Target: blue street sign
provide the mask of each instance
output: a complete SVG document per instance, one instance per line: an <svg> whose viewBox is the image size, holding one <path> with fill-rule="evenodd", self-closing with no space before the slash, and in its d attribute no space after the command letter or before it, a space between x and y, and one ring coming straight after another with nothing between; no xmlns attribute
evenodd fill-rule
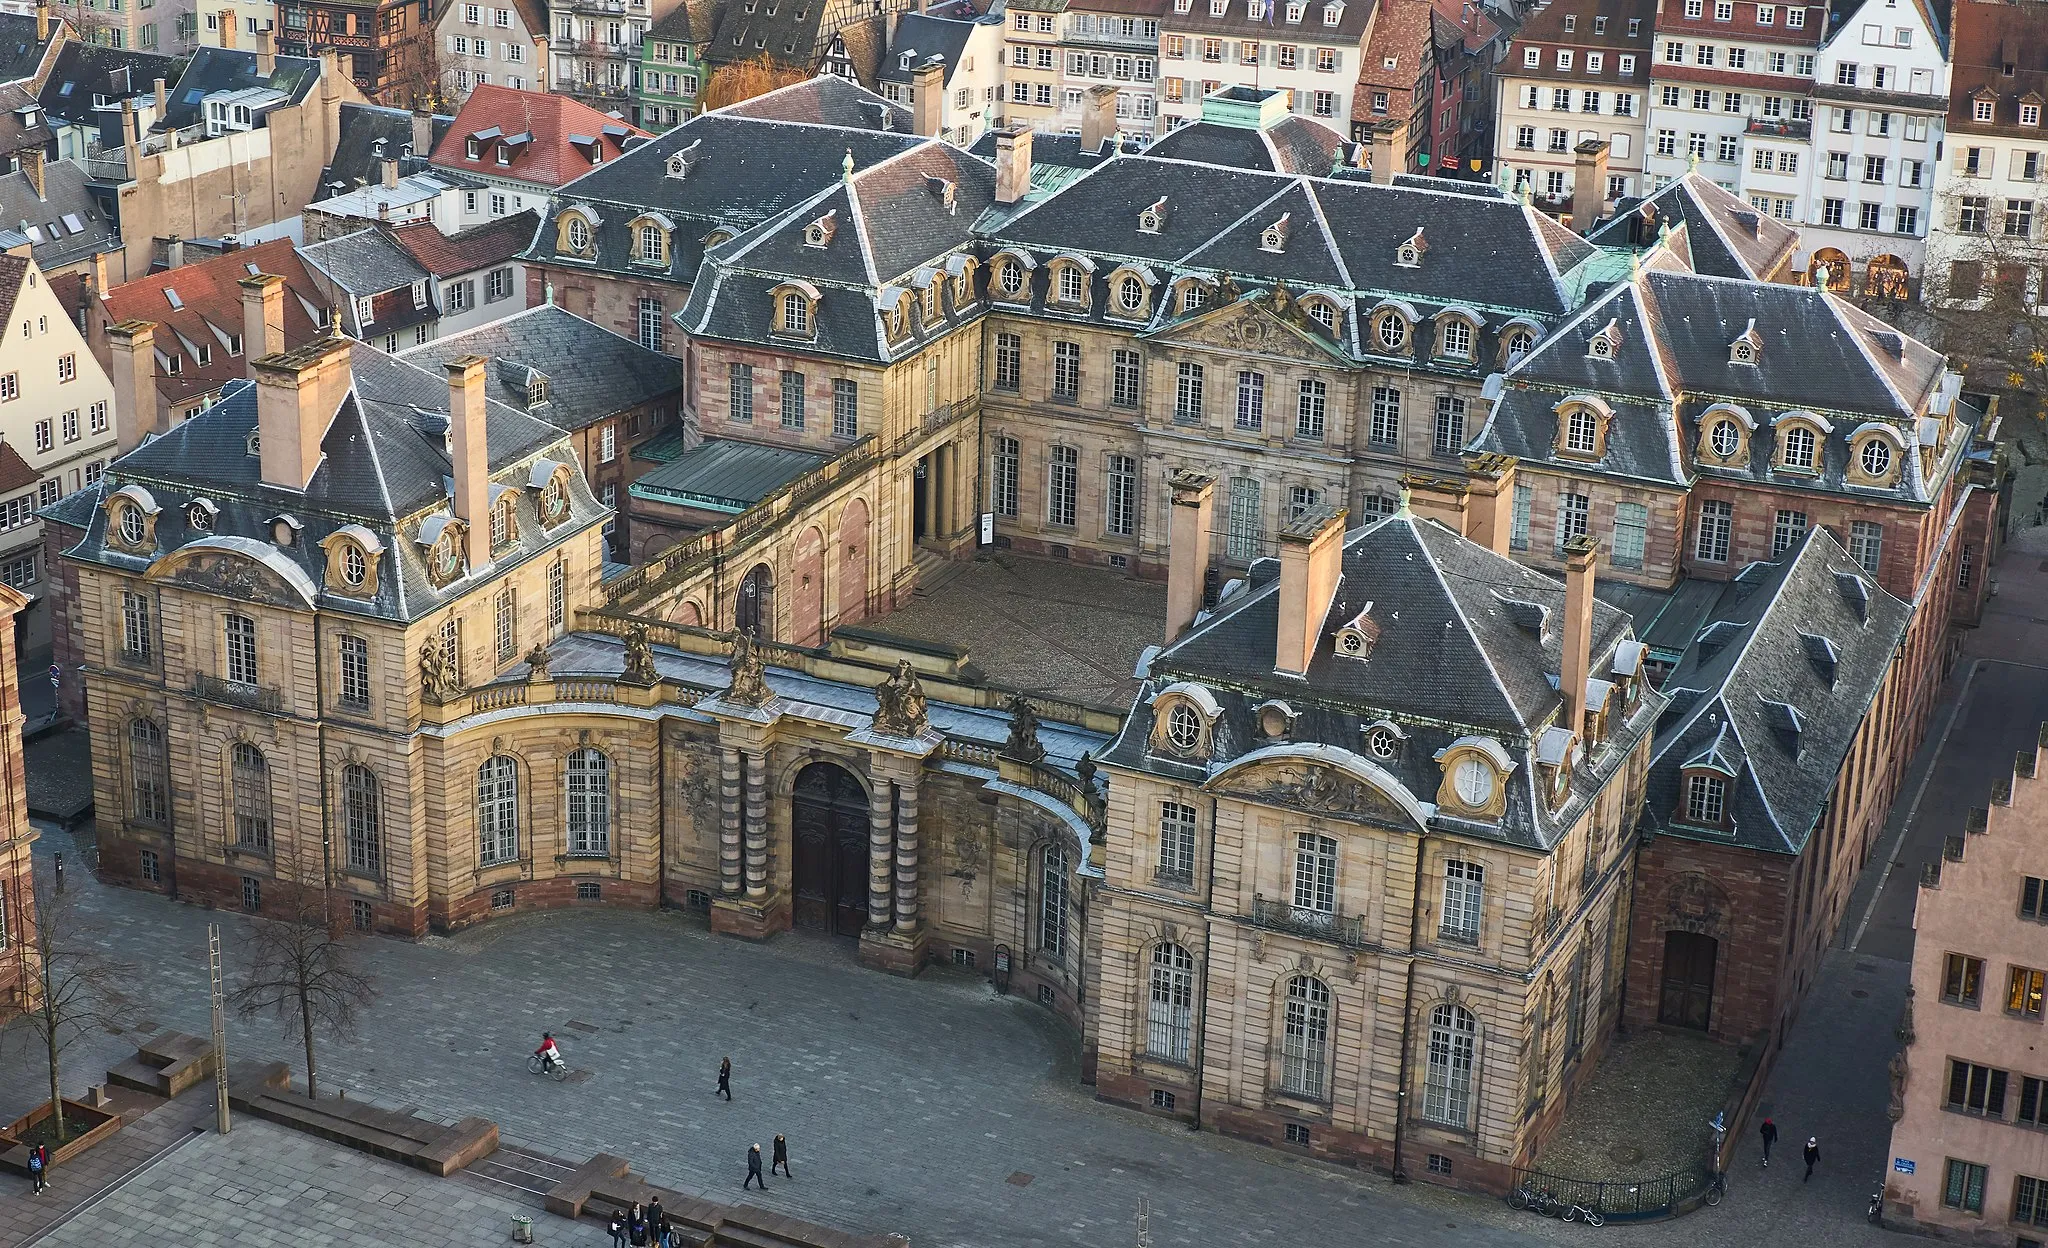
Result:
<svg viewBox="0 0 2048 1248"><path fill-rule="evenodd" d="M1916 1173L1916 1161L1904 1158L1894 1158L1893 1167L1896 1172L1910 1175Z"/></svg>

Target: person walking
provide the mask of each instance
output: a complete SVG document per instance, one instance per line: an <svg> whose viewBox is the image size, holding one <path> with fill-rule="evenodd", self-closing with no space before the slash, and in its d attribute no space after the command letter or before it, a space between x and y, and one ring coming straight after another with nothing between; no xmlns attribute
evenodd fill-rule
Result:
<svg viewBox="0 0 2048 1248"><path fill-rule="evenodd" d="M630 1208L627 1218L628 1243L634 1248L646 1248L647 1242L645 1214L641 1205L635 1201Z"/></svg>
<svg viewBox="0 0 2048 1248"><path fill-rule="evenodd" d="M621 1215L615 1212L611 1217L608 1224L608 1230L612 1240L613 1248L627 1248L627 1233L625 1220Z"/></svg>
<svg viewBox="0 0 2048 1248"><path fill-rule="evenodd" d="M729 1056L722 1060L718 1075L716 1094L722 1094L729 1102L733 1099L730 1086L731 1072L731 1062Z"/></svg>
<svg viewBox="0 0 2048 1248"><path fill-rule="evenodd" d="M772 1158L770 1174L774 1174L779 1170L785 1177L794 1178L790 1171L787 1144L784 1135L778 1133L774 1138L772 1146Z"/></svg>
<svg viewBox="0 0 2048 1248"><path fill-rule="evenodd" d="M1809 1137L1803 1151L1805 1163L1805 1173L1802 1182L1810 1180L1819 1156L1819 1150L1816 1137Z"/></svg>
<svg viewBox="0 0 2048 1248"><path fill-rule="evenodd" d="M39 1143L30 1150L28 1163L33 1185L32 1194L41 1194L47 1191L48 1150L46 1146Z"/></svg>
<svg viewBox="0 0 2048 1248"><path fill-rule="evenodd" d="M658 1194L651 1198L645 1212L649 1230L649 1240L653 1248L661 1248L665 1245L666 1217Z"/></svg>
<svg viewBox="0 0 2048 1248"><path fill-rule="evenodd" d="M1766 1117L1760 1127L1760 1134L1762 1142L1762 1164L1765 1168L1769 1167L1771 1150L1778 1137L1778 1131L1772 1119Z"/></svg>
<svg viewBox="0 0 2048 1248"><path fill-rule="evenodd" d="M765 1192L765 1181L762 1171L761 1149L759 1143L751 1144L747 1156L748 1175L743 1185L743 1191L757 1182Z"/></svg>

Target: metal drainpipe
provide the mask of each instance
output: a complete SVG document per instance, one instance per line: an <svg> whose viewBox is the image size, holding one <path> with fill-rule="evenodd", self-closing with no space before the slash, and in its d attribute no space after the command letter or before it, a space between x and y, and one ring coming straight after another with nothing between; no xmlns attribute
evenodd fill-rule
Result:
<svg viewBox="0 0 2048 1248"><path fill-rule="evenodd" d="M1200 994L1198 998L1196 1024L1193 1038L1194 1092L1194 1114L1189 1130L1198 1131L1203 1129L1205 1074L1205 1045L1206 1011L1209 988L1213 933L1214 851L1216 819L1219 802L1212 794L1211 803L1210 836L1211 840L1203 903L1203 950L1201 966Z"/></svg>
<svg viewBox="0 0 2048 1248"><path fill-rule="evenodd" d="M1426 850L1429 836L1426 830L1417 843L1414 882L1411 901L1411 927L1403 1007L1392 1159L1390 1180L1397 1185L1409 1182L1402 1163L1411 1056L1417 955Z"/></svg>

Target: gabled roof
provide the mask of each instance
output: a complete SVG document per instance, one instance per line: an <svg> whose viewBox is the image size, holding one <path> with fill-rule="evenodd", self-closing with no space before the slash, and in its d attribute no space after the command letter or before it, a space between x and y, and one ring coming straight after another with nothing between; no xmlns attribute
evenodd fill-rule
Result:
<svg viewBox="0 0 2048 1248"><path fill-rule="evenodd" d="M432 221L420 221L389 227L391 236L417 263L437 277L451 277L510 262L528 245L539 222L538 212L528 210L445 236Z"/></svg>
<svg viewBox="0 0 2048 1248"><path fill-rule="evenodd" d="M67 38L68 26L56 13L53 6L50 24L50 38L39 37L37 17L32 13L0 13L0 83L18 82L32 78L39 68L52 39Z"/></svg>
<svg viewBox="0 0 2048 1248"><path fill-rule="evenodd" d="M1664 682L1674 697L1657 728L1643 816L1665 834L1779 853L1800 853L1825 811L1839 771L1910 622L1911 606L1880 588L1824 527L1814 527L1796 549L1727 583L1712 614L1715 645L1694 644ZM1733 776L1727 802L1733 833L1687 827L1682 821L1682 769L1709 766ZM1860 586L1866 601L1861 610L1843 587Z"/></svg>
<svg viewBox="0 0 2048 1248"><path fill-rule="evenodd" d="M1589 241L1604 246L1644 249L1655 245L1664 229L1685 225L1692 269L1711 276L1772 281L1798 248L1798 229L1759 211L1696 171L1690 171L1645 200L1621 200L1614 216L1589 233Z"/></svg>
<svg viewBox="0 0 2048 1248"><path fill-rule="evenodd" d="M187 128L203 122L202 102L206 95L264 87L285 94L290 104L302 104L320 80L320 59L277 55L272 74L261 74L256 52L204 46L193 53L177 83L170 89L166 114L151 127L156 131Z"/></svg>
<svg viewBox="0 0 2048 1248"><path fill-rule="evenodd" d="M42 474L26 462L11 443L0 442L0 494L11 494L37 485Z"/></svg>
<svg viewBox="0 0 2048 1248"><path fill-rule="evenodd" d="M2006 5L1967 0L1957 0L1953 7L1953 31L1950 48L1951 74L1947 128L1950 133L1992 134L2031 139L2041 134L2039 128L2019 126L2018 102L2030 93L2048 98L2048 6L2032 3ZM1993 122L1975 121L1974 100L1987 91L1995 101Z"/></svg>
<svg viewBox="0 0 2048 1248"><path fill-rule="evenodd" d="M30 149L41 149L51 145L53 138L48 116L40 104L31 84L16 83L0 85L0 155L10 155Z"/></svg>
<svg viewBox="0 0 2048 1248"><path fill-rule="evenodd" d="M155 79L174 80L178 62L172 57L72 40L65 40L38 97L43 107L55 117L72 124L96 126L95 96L116 104L123 99L152 94Z"/></svg>
<svg viewBox="0 0 2048 1248"><path fill-rule="evenodd" d="M39 196L26 171L0 174L0 226L27 234L37 265L47 271L64 267L120 245L118 233L88 189L88 177L81 165L71 161L46 161L42 168L43 190Z"/></svg>
<svg viewBox="0 0 2048 1248"><path fill-rule="evenodd" d="M1307 118L1290 114L1267 126L1233 124L1219 119L1210 101L1205 101L1203 119L1168 133L1144 150L1149 156L1237 168L1322 177L1347 164L1349 145L1341 134L1327 126ZM1232 88L1227 91L1250 92L1242 88Z"/></svg>
<svg viewBox="0 0 2048 1248"><path fill-rule="evenodd" d="M910 83L917 68L935 61L943 67L942 82L950 84L955 72L961 68L964 52L977 24L1000 23L1001 18L989 19L958 20L917 13L905 13L898 19L894 37L882 59L878 77L883 81Z"/></svg>
<svg viewBox="0 0 2048 1248"><path fill-rule="evenodd" d="M578 429L632 408L673 396L672 414L680 411L682 361L647 348L554 305L544 304L460 333L447 335L400 353L402 359L435 373L450 361L473 354L491 358L485 393L495 401L519 409L564 429ZM547 378L547 402L530 408L524 382L529 369Z"/></svg>
<svg viewBox="0 0 2048 1248"><path fill-rule="evenodd" d="M550 187L558 187L614 160L629 150L629 140L646 139L647 133L569 97L513 89L495 84L477 85L437 143L431 158L436 167L487 177L507 178ZM470 140L478 140L477 158L467 156ZM499 163L500 150L508 155L507 163Z"/></svg>
<svg viewBox="0 0 2048 1248"><path fill-rule="evenodd" d="M181 358L176 375L159 366L156 378L159 393L174 404L219 390L227 381L247 375L248 353L231 354L228 339L242 336L244 327L239 281L255 274L273 274L285 278L283 305L285 347L291 349L318 338L326 302L289 239L277 239L125 283L105 293L103 311L110 321L147 320L158 324L153 345L160 354L178 353ZM202 365L197 347L207 345L208 362Z"/></svg>
<svg viewBox="0 0 2048 1248"><path fill-rule="evenodd" d="M415 149L415 118L409 110L346 102L340 104L340 134L327 166L322 172L320 198L379 181L381 160L388 159L401 161L401 173L410 174L425 168L430 152ZM431 118L430 127L435 143L446 132L453 118L438 115Z"/></svg>
<svg viewBox="0 0 2048 1248"><path fill-rule="evenodd" d="M301 255L351 297L358 298L405 288L430 276L428 270L387 234L375 228L366 229L302 248Z"/></svg>

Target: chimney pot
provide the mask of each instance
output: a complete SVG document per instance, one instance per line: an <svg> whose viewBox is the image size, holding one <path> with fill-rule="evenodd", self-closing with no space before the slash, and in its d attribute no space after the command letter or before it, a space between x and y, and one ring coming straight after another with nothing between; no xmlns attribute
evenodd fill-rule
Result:
<svg viewBox="0 0 2048 1248"><path fill-rule="evenodd" d="M1085 153L1105 152L1105 145L1116 143L1117 127L1115 111L1118 93L1115 87L1107 85L1095 85L1083 92L1081 124L1081 150Z"/></svg>
<svg viewBox="0 0 2048 1248"><path fill-rule="evenodd" d="M942 130L942 121L945 92L943 63L933 62L918 66L912 72L914 129L919 136L938 137ZM883 115L886 120L889 114L885 111Z"/></svg>
<svg viewBox="0 0 2048 1248"><path fill-rule="evenodd" d="M1465 484L1454 479L1434 477L1422 474L1408 474L1400 478L1400 486L1405 491L1410 511L1420 518L1437 520L1452 532L1468 537L1468 490Z"/></svg>
<svg viewBox="0 0 2048 1248"><path fill-rule="evenodd" d="M1590 233L1605 211L1609 156L1609 144L1602 140L1587 140L1577 145L1571 207L1573 229L1581 234Z"/></svg>
<svg viewBox="0 0 2048 1248"><path fill-rule="evenodd" d="M271 30L266 29L257 33L257 67L259 75L267 79L275 74L276 66L275 35Z"/></svg>
<svg viewBox="0 0 2048 1248"><path fill-rule="evenodd" d="M1406 123L1384 122L1374 128L1371 138L1371 181L1381 185L1391 184L1395 176L1403 171L1408 157L1408 136Z"/></svg>
<svg viewBox="0 0 2048 1248"><path fill-rule="evenodd" d="M1012 204L1024 199L1030 189L1030 173L1032 162L1032 132L1028 125L1014 124L997 132L997 178L995 199L998 204Z"/></svg>
<svg viewBox="0 0 2048 1248"><path fill-rule="evenodd" d="M283 302L285 280L279 275L259 274L239 280L243 313L243 351L245 359L255 360L282 353L285 349Z"/></svg>
<svg viewBox="0 0 2048 1248"><path fill-rule="evenodd" d="M155 382L155 364L153 342L155 322L131 320L112 325L107 332L114 361L115 411L118 454L124 454L141 443L146 435L161 432L159 399Z"/></svg>
<svg viewBox="0 0 2048 1248"><path fill-rule="evenodd" d="M1170 478L1171 506L1169 529L1166 643L1171 644L1192 623L1203 603L1211 552L1214 477L1184 469Z"/></svg>

